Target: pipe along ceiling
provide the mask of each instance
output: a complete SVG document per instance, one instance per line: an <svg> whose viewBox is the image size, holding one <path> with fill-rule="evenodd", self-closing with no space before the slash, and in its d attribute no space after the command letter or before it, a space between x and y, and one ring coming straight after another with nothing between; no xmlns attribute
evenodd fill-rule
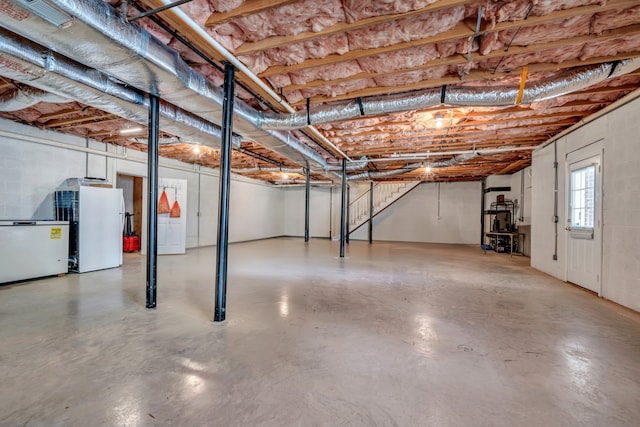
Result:
<svg viewBox="0 0 640 427"><path fill-rule="evenodd" d="M37 46L5 32L0 33L0 51L5 60L0 69L5 76L48 92L98 108L146 125L148 100L144 92L158 95L163 101L161 108L161 128L187 142L219 147L223 92L185 63L179 55L136 25L123 21L114 8L102 0L45 0L75 19L72 26L59 28L32 14L0 13L0 26L45 46ZM327 172L336 166L287 131L318 124L340 121L358 117L416 110L437 106L501 106L535 102L567 94L633 71L640 66L640 59L635 59L603 64L572 71L559 77L530 85L522 91L517 87L446 87L384 97L379 96L317 106L308 111L283 114L271 114L257 111L241 100L235 100L234 129L243 139L254 141L296 163ZM353 175L349 179L369 179L407 172L414 164L396 171L370 172ZM432 167L446 167L465 161L474 156L458 156L449 160L432 163ZM54 55L46 47L60 53Z"/></svg>

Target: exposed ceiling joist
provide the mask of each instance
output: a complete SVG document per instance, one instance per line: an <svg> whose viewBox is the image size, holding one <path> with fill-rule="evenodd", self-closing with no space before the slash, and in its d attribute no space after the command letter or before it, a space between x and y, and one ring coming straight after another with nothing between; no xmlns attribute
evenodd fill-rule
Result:
<svg viewBox="0 0 640 427"><path fill-rule="evenodd" d="M538 53L548 50L574 45L578 45L597 40L601 42L615 39L629 34L640 33L640 24L608 31L600 35L591 34L584 36L579 36L567 39L563 39L552 42L533 44L526 46L511 46L508 51L500 50L495 50L487 54L482 55L476 52L469 56L461 55L457 55L439 59L435 59L416 67L400 69L383 72L366 72L339 79L332 80L331 84L339 84L355 80L379 77L400 73L422 70L437 68L450 65L461 65L466 63L497 58L505 58L518 55ZM285 86L281 88L285 92L310 88L315 87L326 86L328 82L325 80L315 80L302 84ZM465 74L465 80L469 81L468 74Z"/></svg>
<svg viewBox="0 0 640 427"><path fill-rule="evenodd" d="M84 116L75 118L60 120L55 120L49 121L43 126L46 128L53 128L64 127L72 125L85 124L90 122L95 123L109 121L116 119L117 120L122 120L118 117L113 115L93 115L89 116Z"/></svg>
<svg viewBox="0 0 640 427"><path fill-rule="evenodd" d="M397 93L462 83L461 77L444 77L446 78L424 80L419 82L406 85L389 86L368 88L354 91L344 94L333 96L315 96L309 98L311 103L329 102L373 96ZM592 65L612 61L616 61L638 57L640 56L640 50L604 57L597 57L584 60L572 60L559 63L544 63L528 64L529 73L538 72L555 71L588 65ZM521 72L522 66L507 73L501 72L479 71L471 71L465 75L465 82L469 82L480 81L490 79L496 79L501 77L517 75ZM305 105L306 101L301 101L292 105L296 106L301 106Z"/></svg>
<svg viewBox="0 0 640 427"><path fill-rule="evenodd" d="M205 26L211 27L225 23L232 20L281 6L292 3L297 0L248 0L233 10L226 12L217 12L212 14L206 21Z"/></svg>
<svg viewBox="0 0 640 427"><path fill-rule="evenodd" d="M474 35L475 29L464 23L460 23L454 28L431 37L371 49L359 50L353 50L341 55L336 54L321 58L308 59L298 64L282 66L272 66L259 75L265 77L320 66L324 66L374 55L378 55L430 44L457 40ZM498 23L494 27L483 29L482 33L487 33L527 26L531 26L581 15L589 15L610 10L621 9L631 7L637 4L634 0L612 0L603 5L597 5L583 6L570 9L560 10L543 16L529 17L526 21L520 20Z"/></svg>
<svg viewBox="0 0 640 427"><path fill-rule="evenodd" d="M416 16L435 11L466 4L474 2L472 0L441 0L428 5L420 9L398 14L388 15L380 15L364 19L351 23L342 22L316 32L307 32L298 34L291 36L277 36L269 37L258 42L245 43L235 50L236 55L245 55L272 48L279 47L289 44L313 40L319 38L372 26L384 23L388 23L402 19Z"/></svg>

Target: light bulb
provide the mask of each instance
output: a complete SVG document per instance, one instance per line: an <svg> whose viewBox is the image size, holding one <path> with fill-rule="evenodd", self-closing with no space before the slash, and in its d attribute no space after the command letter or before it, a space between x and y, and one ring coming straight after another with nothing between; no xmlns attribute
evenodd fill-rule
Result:
<svg viewBox="0 0 640 427"><path fill-rule="evenodd" d="M282 175L282 179L284 180L288 180L289 177L287 173L285 171Z"/></svg>
<svg viewBox="0 0 640 427"><path fill-rule="evenodd" d="M193 149L193 153L197 155L198 154L200 153L200 147L199 145L195 145Z"/></svg>
<svg viewBox="0 0 640 427"><path fill-rule="evenodd" d="M437 129L441 129L443 126L443 120L444 118L442 114L441 113L437 113L435 116L435 125Z"/></svg>
<svg viewBox="0 0 640 427"><path fill-rule="evenodd" d="M427 164L424 168L425 173L427 173L427 174L431 172L432 171L432 167L428 165Z"/></svg>
<svg viewBox="0 0 640 427"><path fill-rule="evenodd" d="M118 132L122 135L129 134L134 134L143 131L143 128L141 127L135 127L133 128L123 129Z"/></svg>

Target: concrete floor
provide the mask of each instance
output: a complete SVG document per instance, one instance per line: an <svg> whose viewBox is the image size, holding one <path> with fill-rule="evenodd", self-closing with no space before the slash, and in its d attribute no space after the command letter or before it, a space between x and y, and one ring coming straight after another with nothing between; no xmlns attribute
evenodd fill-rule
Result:
<svg viewBox="0 0 640 427"><path fill-rule="evenodd" d="M124 268L0 287L0 426L574 426L638 426L640 418L640 315L531 269L526 258L483 252L475 246L351 242L344 260L337 259L337 242L313 240L307 247L301 239L283 238L231 245L227 322L220 324L211 323L215 265L215 248L191 249L186 256L161 256L159 263L158 310L145 310L145 259L137 254L126 255Z"/></svg>

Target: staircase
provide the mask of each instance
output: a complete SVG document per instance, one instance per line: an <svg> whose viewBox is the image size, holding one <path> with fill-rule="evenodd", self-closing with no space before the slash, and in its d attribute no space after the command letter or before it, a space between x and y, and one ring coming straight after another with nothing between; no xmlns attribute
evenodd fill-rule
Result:
<svg viewBox="0 0 640 427"><path fill-rule="evenodd" d="M409 182L380 182L375 184L373 188L373 213L370 217L374 217L390 206L409 192L416 188L420 183L420 181L413 181ZM370 206L371 202L370 197L370 190L361 195L349 205L349 217L348 232L351 234L363 225L369 222L370 214Z"/></svg>

